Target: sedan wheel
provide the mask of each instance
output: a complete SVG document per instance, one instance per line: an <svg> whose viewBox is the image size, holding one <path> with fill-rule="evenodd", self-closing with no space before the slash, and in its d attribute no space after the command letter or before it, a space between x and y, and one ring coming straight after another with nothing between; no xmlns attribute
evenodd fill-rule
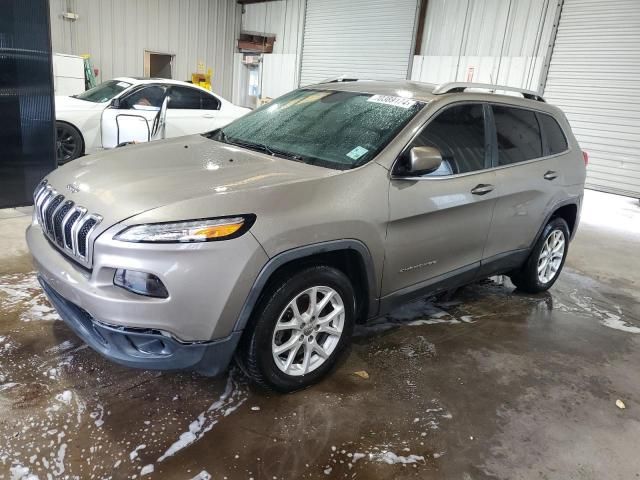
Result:
<svg viewBox="0 0 640 480"><path fill-rule="evenodd" d="M56 122L56 157L59 165L64 164L81 156L83 150L82 139L78 131L70 125L64 123Z"/></svg>

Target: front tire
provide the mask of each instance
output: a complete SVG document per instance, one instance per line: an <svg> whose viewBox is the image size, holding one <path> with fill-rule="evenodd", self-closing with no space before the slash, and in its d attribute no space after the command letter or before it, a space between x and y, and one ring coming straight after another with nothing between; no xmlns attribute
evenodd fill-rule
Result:
<svg viewBox="0 0 640 480"><path fill-rule="evenodd" d="M238 358L241 367L254 382L266 389L282 392L290 392L308 387L318 381L334 368L341 355L349 344L355 321L355 294L351 283L344 273L334 268L326 266L315 266L303 270L278 283L260 304L240 346Z"/></svg>
<svg viewBox="0 0 640 480"><path fill-rule="evenodd" d="M568 225L564 219L558 217L550 220L544 229L525 264L520 269L509 274L512 282L519 290L529 293L538 293L548 290L556 281L563 267L567 255L570 235Z"/></svg>
<svg viewBox="0 0 640 480"><path fill-rule="evenodd" d="M83 155L84 151L84 144L81 133L74 127L68 123L56 121L56 156L58 165L63 165Z"/></svg>

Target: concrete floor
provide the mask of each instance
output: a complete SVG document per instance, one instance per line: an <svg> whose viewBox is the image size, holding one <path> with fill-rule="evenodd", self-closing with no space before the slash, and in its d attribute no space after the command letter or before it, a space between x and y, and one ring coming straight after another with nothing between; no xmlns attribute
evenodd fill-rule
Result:
<svg viewBox="0 0 640 480"><path fill-rule="evenodd" d="M630 479L640 477L640 312L638 287L640 280L640 206L633 200L588 191L582 225L570 251L567 267L551 293L535 296L518 294L511 285L489 281L466 287L445 303L415 302L357 332L352 351L333 375L312 389L286 396L268 395L251 388L237 369L214 381L191 374L168 374L130 370L109 363L86 347L59 321L39 290L22 238L29 217L17 210L0 211L0 403L0 478L76 478L249 479L353 478L370 479ZM615 406L618 398L626 404L626 410ZM368 379L354 374L367 371Z"/></svg>

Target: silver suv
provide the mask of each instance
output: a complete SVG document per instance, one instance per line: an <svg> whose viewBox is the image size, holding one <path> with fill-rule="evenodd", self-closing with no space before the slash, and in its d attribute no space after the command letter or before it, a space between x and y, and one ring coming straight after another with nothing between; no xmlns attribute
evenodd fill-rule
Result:
<svg viewBox="0 0 640 480"><path fill-rule="evenodd" d="M411 82L341 81L295 90L218 130L205 134L123 148L74 161L51 173L36 189L34 218L26 234L43 289L66 323L91 347L116 362L133 367L167 369L193 369L210 376L225 370L234 356L247 374L261 386L284 392L308 386L329 372L349 343L354 324L383 314L399 304L496 274L508 274L519 289L534 293L546 290L556 282L577 227L585 178L585 160L564 115L533 92L517 90L518 96L491 93L508 87L453 83L440 86Z"/></svg>

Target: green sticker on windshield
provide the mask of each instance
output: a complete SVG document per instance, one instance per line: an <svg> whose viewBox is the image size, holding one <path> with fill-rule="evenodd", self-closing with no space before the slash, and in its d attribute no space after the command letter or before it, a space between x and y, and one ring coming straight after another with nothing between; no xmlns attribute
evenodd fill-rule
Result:
<svg viewBox="0 0 640 480"><path fill-rule="evenodd" d="M354 160L356 160L364 155L369 151L365 148L360 146L358 146L346 154L349 157Z"/></svg>

